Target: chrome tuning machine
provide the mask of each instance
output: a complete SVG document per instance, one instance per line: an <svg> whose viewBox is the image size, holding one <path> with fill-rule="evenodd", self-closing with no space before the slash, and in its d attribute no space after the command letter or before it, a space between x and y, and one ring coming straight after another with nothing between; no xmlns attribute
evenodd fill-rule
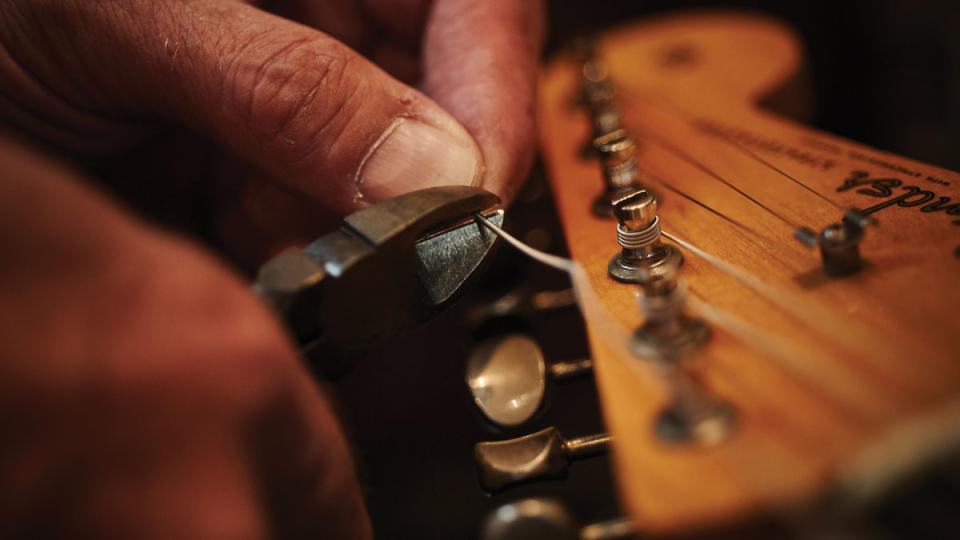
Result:
<svg viewBox="0 0 960 540"><path fill-rule="evenodd" d="M466 384L478 409L495 425L508 428L521 426L531 420L541 408L544 400L546 379L563 382L578 378L592 372L592 360L586 359L558 362L547 365L541 347L533 338L523 334L509 334L482 341L472 352L467 363Z"/></svg>
<svg viewBox="0 0 960 540"><path fill-rule="evenodd" d="M495 492L511 485L537 479L553 479L565 477L572 461L602 454L606 452L611 438L605 434L596 434L577 438L565 439L555 427L549 427L540 431L518 438L500 441L482 442L475 445L475 455L481 485L487 492Z"/></svg>
<svg viewBox="0 0 960 540"><path fill-rule="evenodd" d="M593 146L600 159L604 182L604 189L594 200L592 208L594 215L607 219L615 218L614 204L617 199L639 188L637 184L638 170L636 152L636 145L632 137L624 129L617 129L593 139Z"/></svg>
<svg viewBox="0 0 960 540"><path fill-rule="evenodd" d="M509 503L501 506L488 516L482 530L481 540L627 540L636 537L637 531L632 522L625 518L620 518L591 524L581 528L569 510L562 504L556 500L541 498L530 498Z"/></svg>
<svg viewBox="0 0 960 540"><path fill-rule="evenodd" d="M616 280L629 283L636 283L655 288L666 278L674 278L683 262L683 257L676 247L663 244L661 240L660 220L657 214L658 197L655 191L641 187L634 187L622 191L611 200L611 208L618 221L617 230L618 242L622 249L611 260L608 266L609 274Z"/></svg>

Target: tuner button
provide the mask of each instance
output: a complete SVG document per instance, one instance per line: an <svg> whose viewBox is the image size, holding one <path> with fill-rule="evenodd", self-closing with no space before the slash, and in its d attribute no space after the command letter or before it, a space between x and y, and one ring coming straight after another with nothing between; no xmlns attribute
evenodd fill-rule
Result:
<svg viewBox="0 0 960 540"><path fill-rule="evenodd" d="M529 421L540 407L544 397L546 368L543 353L536 341L524 335L513 334L484 341L471 353L467 366L466 382L476 405L489 420L500 427L515 427Z"/></svg>
<svg viewBox="0 0 960 540"><path fill-rule="evenodd" d="M510 485L534 479L562 478L566 473L569 466L569 461L564 451L564 441L558 430L552 426L535 433L510 440L478 443L475 447L475 456L480 476L480 484L487 492L495 492Z"/></svg>
<svg viewBox="0 0 960 540"><path fill-rule="evenodd" d="M623 517L588 525L580 529L575 518L563 504L552 499L530 498L503 505L489 515L485 522L481 536L482 540L624 540L636 537L637 531L633 523Z"/></svg>
<svg viewBox="0 0 960 540"><path fill-rule="evenodd" d="M536 479L564 478L571 460L584 458L604 453L610 440L608 436L600 434L565 440L556 428L549 427L536 433L510 440L478 443L475 447L475 456L482 487L489 492L495 492L514 484Z"/></svg>
<svg viewBox="0 0 960 540"><path fill-rule="evenodd" d="M559 502L548 499L535 499L531 498L507 504L500 507L488 517L483 527L482 540L579 540L578 527L568 510Z"/></svg>

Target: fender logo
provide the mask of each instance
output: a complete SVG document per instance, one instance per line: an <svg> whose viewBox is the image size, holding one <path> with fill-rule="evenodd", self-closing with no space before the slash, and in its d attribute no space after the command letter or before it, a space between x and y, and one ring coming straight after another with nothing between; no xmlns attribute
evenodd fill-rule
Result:
<svg viewBox="0 0 960 540"><path fill-rule="evenodd" d="M944 211L946 215L955 216L960 216L960 202L951 203L951 197L939 196L932 192L913 185L904 186L902 181L896 178L870 178L868 173L864 171L852 171L850 175L836 191L843 192L856 188L856 193L878 198L892 197L860 211L868 215L894 205L901 207L920 207L921 212L928 213ZM903 191L893 196L895 188L899 188ZM960 225L960 220L955 220L954 224Z"/></svg>
<svg viewBox="0 0 960 540"><path fill-rule="evenodd" d="M911 185L904 186L902 181L896 178L870 178L868 172L858 170L852 171L850 175L836 191L843 192L856 188L856 193L872 197L881 198L890 197L877 204L861 210L863 214L869 215L891 206L906 207L919 207L920 211L926 213L943 212L949 216L960 216L960 202L951 202L951 197L937 196L934 192ZM960 257L960 246L956 246L953 252L955 256ZM960 226L960 219L954 219L951 224ZM894 188L900 188L901 192L895 192Z"/></svg>

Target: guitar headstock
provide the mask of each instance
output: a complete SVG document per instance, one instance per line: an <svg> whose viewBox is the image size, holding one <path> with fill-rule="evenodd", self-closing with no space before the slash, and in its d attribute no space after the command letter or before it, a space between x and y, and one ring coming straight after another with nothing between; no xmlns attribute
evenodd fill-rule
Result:
<svg viewBox="0 0 960 540"><path fill-rule="evenodd" d="M616 472L626 509L645 531L677 533L831 500L855 501L870 497L960 440L960 321L951 311L960 301L960 175L812 130L785 118L803 112L801 48L791 32L776 22L758 16L700 13L651 20L599 36L590 54L598 61L584 72L585 51L560 57L543 72L539 110L541 144L572 257L583 267L590 292L582 297L606 423L612 436ZM582 152L602 123L624 129L635 142L636 173L631 181L657 193L656 215L666 251L682 254L683 264L669 278L688 322L705 330L689 347L662 352L657 343L644 349L642 329L657 308L638 309L639 284L611 276L611 261L620 251L616 219L598 216L594 204L606 185L597 157ZM609 82L614 118L599 119L579 104L584 80ZM643 217L644 195L619 185L621 221L629 203ZM607 147L603 156L609 167L629 167L629 152ZM660 301L647 291L646 303ZM608 181L623 181L608 171Z"/></svg>

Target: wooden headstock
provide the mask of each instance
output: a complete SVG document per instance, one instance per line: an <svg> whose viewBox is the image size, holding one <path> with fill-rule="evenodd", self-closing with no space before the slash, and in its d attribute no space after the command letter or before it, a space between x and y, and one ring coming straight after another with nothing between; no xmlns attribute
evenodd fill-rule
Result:
<svg viewBox="0 0 960 540"><path fill-rule="evenodd" d="M684 361L684 370L704 394L730 406L737 416L729 437L715 445L670 442L656 435L656 422L671 400L671 388L649 361L630 356L624 343L611 342L610 321L590 316L599 309L630 330L643 323L636 301L637 286L614 281L607 273L608 260L618 251L615 222L593 216L591 203L604 186L597 160L580 155L592 126L584 110L573 105L580 89L581 65L572 54L558 59L543 72L539 114L542 147L572 257L586 269L594 309L585 312L606 423L613 439L615 469L626 508L644 531L668 535L834 499L855 500L869 497L960 440L960 319L952 312L960 303L960 175L808 129L770 111L771 106L795 116L803 110L795 92L801 71L801 50L793 34L777 22L753 15L696 12L624 27L600 37L596 52L607 64L622 122L637 140L640 181L659 191L662 229L714 257L710 260L681 246L685 261L682 271L693 301L688 310L711 326L712 338ZM799 225L817 231L840 220L845 208L859 208L877 220L860 246L866 267L855 275L834 279L822 271L819 254L792 237Z"/></svg>

